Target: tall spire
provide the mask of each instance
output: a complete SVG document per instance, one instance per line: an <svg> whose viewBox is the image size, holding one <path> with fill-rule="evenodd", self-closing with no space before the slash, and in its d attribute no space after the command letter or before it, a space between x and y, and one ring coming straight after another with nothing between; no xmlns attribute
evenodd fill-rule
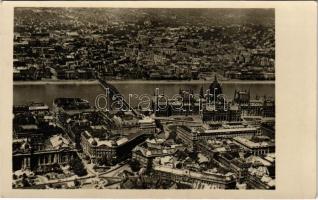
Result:
<svg viewBox="0 0 318 200"><path fill-rule="evenodd" d="M222 88L218 81L217 80L217 76L215 73L214 79L215 80L211 83L209 87L210 93L211 94L216 97L220 94L222 94Z"/></svg>
<svg viewBox="0 0 318 200"><path fill-rule="evenodd" d="M248 90L248 99L250 102L250 87Z"/></svg>
<svg viewBox="0 0 318 200"><path fill-rule="evenodd" d="M201 85L200 92L200 97L203 98L204 96L203 85Z"/></svg>

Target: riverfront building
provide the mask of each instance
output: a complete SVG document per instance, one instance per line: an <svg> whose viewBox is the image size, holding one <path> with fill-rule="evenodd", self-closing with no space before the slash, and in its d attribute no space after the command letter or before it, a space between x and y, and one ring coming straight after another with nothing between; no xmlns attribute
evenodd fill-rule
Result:
<svg viewBox="0 0 318 200"><path fill-rule="evenodd" d="M235 90L233 102L239 105L241 110L242 116L259 116L267 118L270 117L275 117L275 102L272 98L264 97L260 98L257 95L255 99L251 99L250 90L246 91Z"/></svg>
<svg viewBox="0 0 318 200"><path fill-rule="evenodd" d="M23 105L17 105L13 106L13 113L17 113L30 112L36 112L34 113L41 112L47 112L49 111L49 107L43 103L39 103L33 102L32 103Z"/></svg>
<svg viewBox="0 0 318 200"><path fill-rule="evenodd" d="M232 122L232 121L236 122L237 121L241 121L241 112L238 106L236 105L224 104L218 105L208 105L203 109L202 116L202 121L212 121L217 122L217 121L221 122L224 121L228 121Z"/></svg>

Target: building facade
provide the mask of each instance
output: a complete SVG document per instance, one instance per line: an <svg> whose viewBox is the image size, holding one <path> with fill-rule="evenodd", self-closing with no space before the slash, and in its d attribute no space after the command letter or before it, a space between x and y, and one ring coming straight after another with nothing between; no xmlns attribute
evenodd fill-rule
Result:
<svg viewBox="0 0 318 200"><path fill-rule="evenodd" d="M178 183L191 184L191 186L196 185L200 185L198 184L205 185L212 189L234 189L236 183L233 174L223 174L217 173L201 172L197 172L186 169L180 169L172 168L164 166L156 166L155 165L154 170L157 176L158 176L162 179L167 179L165 180L173 181Z"/></svg>

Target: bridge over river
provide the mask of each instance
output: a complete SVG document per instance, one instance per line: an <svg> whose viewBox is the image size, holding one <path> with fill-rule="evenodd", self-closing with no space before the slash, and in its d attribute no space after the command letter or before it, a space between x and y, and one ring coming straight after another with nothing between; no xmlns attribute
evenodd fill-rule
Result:
<svg viewBox="0 0 318 200"><path fill-rule="evenodd" d="M104 78L100 77L99 77L97 78L101 85L104 89L109 91L110 98L113 100L116 100L113 97L117 98L121 96L125 111L126 110L130 110L135 116L139 116L141 114L136 110L128 103L127 102L123 96L124 95L121 95L118 89L113 85L107 82Z"/></svg>

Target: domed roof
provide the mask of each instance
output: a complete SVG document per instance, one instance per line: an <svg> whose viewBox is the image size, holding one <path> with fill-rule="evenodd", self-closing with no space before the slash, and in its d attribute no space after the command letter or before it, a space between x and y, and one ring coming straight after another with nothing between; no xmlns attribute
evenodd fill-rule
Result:
<svg viewBox="0 0 318 200"><path fill-rule="evenodd" d="M209 87L210 91L210 94L214 94L215 93L217 95L222 94L222 88L217 79L216 74L214 80L210 85Z"/></svg>

